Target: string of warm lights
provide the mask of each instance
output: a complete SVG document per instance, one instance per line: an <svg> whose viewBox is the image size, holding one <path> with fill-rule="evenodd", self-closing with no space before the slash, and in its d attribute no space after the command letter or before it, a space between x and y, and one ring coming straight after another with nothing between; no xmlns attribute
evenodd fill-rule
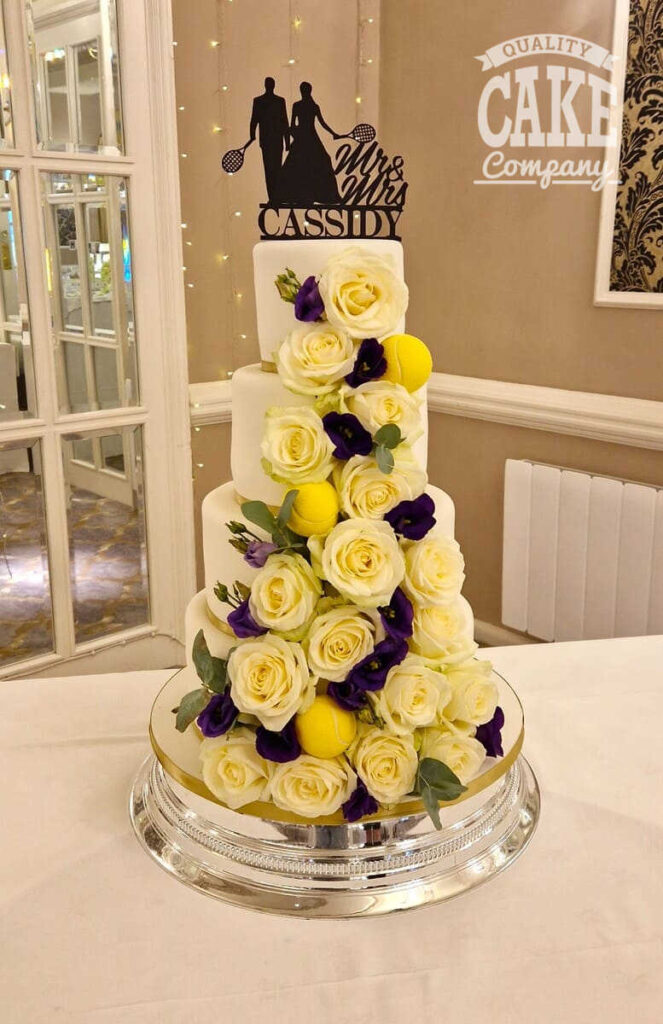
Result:
<svg viewBox="0 0 663 1024"><path fill-rule="evenodd" d="M249 338L247 296L250 289L237 280L237 264L232 255L240 236L240 228L243 210L236 208L232 177L222 172L220 166L221 157L230 144L228 130L230 108L229 99L230 86L227 62L227 41L229 36L226 4L232 4L235 0L215 0L215 22L214 37L206 42L215 59L218 100L218 120L210 126L211 133L218 137L218 162L223 203L227 221L221 249L215 252L213 258L218 269L225 277L225 293L227 305L227 322L233 342L246 342ZM356 0L356 55L354 85L356 114L353 123L366 120L374 124L378 112L374 110L375 90L366 76L368 70L377 66L377 36L379 0ZM290 102L298 95L299 77L298 73L306 23L300 12L302 0L288 0L284 4L288 19L288 48L283 67L288 70ZM182 226L185 257L182 268L187 289L195 289L195 281L190 280L186 256L195 243L188 235L189 224L183 219ZM180 154L181 160L189 160L189 154L184 150ZM185 113L185 105L178 105L178 112ZM204 468L203 462L196 462L196 469ZM227 377L232 377L232 370L223 371ZM194 431L200 432L201 428L197 426Z"/></svg>

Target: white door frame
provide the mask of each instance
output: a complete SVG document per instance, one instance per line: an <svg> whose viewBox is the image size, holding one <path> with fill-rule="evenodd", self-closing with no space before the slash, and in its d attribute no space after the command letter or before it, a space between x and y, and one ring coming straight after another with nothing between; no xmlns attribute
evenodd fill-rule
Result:
<svg viewBox="0 0 663 1024"><path fill-rule="evenodd" d="M183 286L171 12L170 0L117 0L126 156L49 153L38 148L34 125L34 105L24 27L23 0L4 0L5 27L13 87L14 149L0 151L0 165L18 170L23 237L30 304L31 330L40 405L38 418L0 425L0 441L41 440L56 652L0 668L0 676L63 675L74 658L77 673L132 666L139 668L181 664L185 606L195 591L195 570L186 334ZM141 405L66 415L59 414L49 306L42 254L45 250L39 173L61 171L124 175L128 181ZM151 616L149 624L76 646L70 593L64 475L61 448L62 434L142 425Z"/></svg>

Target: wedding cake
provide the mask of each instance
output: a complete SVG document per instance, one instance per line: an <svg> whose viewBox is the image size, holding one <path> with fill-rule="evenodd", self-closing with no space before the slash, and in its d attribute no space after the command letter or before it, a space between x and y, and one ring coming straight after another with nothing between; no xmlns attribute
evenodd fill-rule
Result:
<svg viewBox="0 0 663 1024"><path fill-rule="evenodd" d="M270 806L302 822L359 820L390 813L408 803L422 805L439 824L439 804L457 800L491 759L500 758L504 716L490 663L476 658L471 607L461 593L465 563L454 533L454 503L445 492L427 481L427 383L433 361L424 342L404 332L408 298L401 243L393 239L304 239L261 241L254 248L254 278L261 363L240 368L232 376L232 479L206 495L202 509L205 586L191 601L186 612L186 647L190 675L199 679L174 710L171 727L196 738L203 795L229 808L268 817Z"/></svg>

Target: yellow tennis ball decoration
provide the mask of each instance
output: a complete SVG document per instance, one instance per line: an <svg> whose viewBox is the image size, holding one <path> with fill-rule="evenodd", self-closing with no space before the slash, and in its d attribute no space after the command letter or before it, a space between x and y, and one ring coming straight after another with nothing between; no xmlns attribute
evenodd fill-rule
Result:
<svg viewBox="0 0 663 1024"><path fill-rule="evenodd" d="M390 336L383 340L384 353L387 363L387 370L381 379L402 385L410 392L414 392L426 384L432 371L432 359L430 351L422 341L414 336L406 334L398 334Z"/></svg>
<svg viewBox="0 0 663 1024"><path fill-rule="evenodd" d="M311 483L298 485L298 493L294 503L288 525L293 531L301 536L308 537L318 534L326 534L337 524L339 510L339 501L336 489L327 481L319 483Z"/></svg>
<svg viewBox="0 0 663 1024"><path fill-rule="evenodd" d="M347 749L354 738L356 730L356 720L354 714L339 707L328 695L320 695L315 697L313 702L307 711L297 714L295 720L296 733L302 748L309 755L321 758L332 758L340 755Z"/></svg>

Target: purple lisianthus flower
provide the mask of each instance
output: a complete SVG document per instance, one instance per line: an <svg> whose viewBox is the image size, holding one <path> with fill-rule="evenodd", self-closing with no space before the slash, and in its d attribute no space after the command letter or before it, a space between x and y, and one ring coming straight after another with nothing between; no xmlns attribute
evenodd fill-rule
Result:
<svg viewBox="0 0 663 1024"><path fill-rule="evenodd" d="M303 283L296 294L294 302L294 308L295 316L299 321L310 322L315 321L320 319L324 313L324 304L319 291L318 284L314 276L309 276Z"/></svg>
<svg viewBox="0 0 663 1024"><path fill-rule="evenodd" d="M424 493L415 499L402 501L386 514L384 518L392 527L396 533L409 540L421 540L436 523L434 501L429 495Z"/></svg>
<svg viewBox="0 0 663 1024"><path fill-rule="evenodd" d="M388 672L402 661L408 653L408 646L406 641L388 637L375 645L373 652L360 661L350 672L345 683L364 691L377 691L384 686Z"/></svg>
<svg viewBox="0 0 663 1024"><path fill-rule="evenodd" d="M239 638L245 638L261 636L267 632L267 629L259 625L254 619L249 609L249 603L248 598L242 602L227 616L227 622L235 634Z"/></svg>
<svg viewBox="0 0 663 1024"><path fill-rule="evenodd" d="M268 557L277 550L277 546L273 542L255 540L250 542L244 555L245 561L252 567L258 569L264 566Z"/></svg>
<svg viewBox="0 0 663 1024"><path fill-rule="evenodd" d="M279 763L284 763L295 760L301 754L301 747L296 734L294 719L291 719L280 732L271 731L260 725L256 731L256 750L259 755L267 760Z"/></svg>
<svg viewBox="0 0 663 1024"><path fill-rule="evenodd" d="M353 369L350 374L345 377L346 382L352 387L356 388L362 384L382 377L387 370L387 362L384 356L384 346L373 337L362 341L358 351Z"/></svg>
<svg viewBox="0 0 663 1024"><path fill-rule="evenodd" d="M398 587L394 592L389 604L378 608L386 633L395 640L407 640L413 633L413 619L414 611L411 603L403 591Z"/></svg>
<svg viewBox="0 0 663 1024"><path fill-rule="evenodd" d="M353 822L367 815L373 814L377 812L379 806L377 801L369 794L363 781L358 777L357 786L347 801L342 804L343 815L346 821Z"/></svg>
<svg viewBox="0 0 663 1024"><path fill-rule="evenodd" d="M488 722L477 727L475 738L485 747L487 756L492 757L503 756L503 750L501 736L501 730L504 725L505 717L502 708L498 706L495 711L493 718Z"/></svg>
<svg viewBox="0 0 663 1024"><path fill-rule="evenodd" d="M223 735L229 730L239 713L231 698L230 693L214 694L208 704L198 716L197 721L198 726L205 737L217 737Z"/></svg>
<svg viewBox="0 0 663 1024"><path fill-rule="evenodd" d="M365 691L346 681L344 682L332 682L328 684L327 693L338 705L346 710L354 711L360 709L366 705L367 701Z"/></svg>
<svg viewBox="0 0 663 1024"><path fill-rule="evenodd" d="M364 428L356 416L349 413L330 412L324 416L322 420L325 431L335 446L332 455L341 460L347 460L356 455L369 455L373 446L371 434Z"/></svg>

